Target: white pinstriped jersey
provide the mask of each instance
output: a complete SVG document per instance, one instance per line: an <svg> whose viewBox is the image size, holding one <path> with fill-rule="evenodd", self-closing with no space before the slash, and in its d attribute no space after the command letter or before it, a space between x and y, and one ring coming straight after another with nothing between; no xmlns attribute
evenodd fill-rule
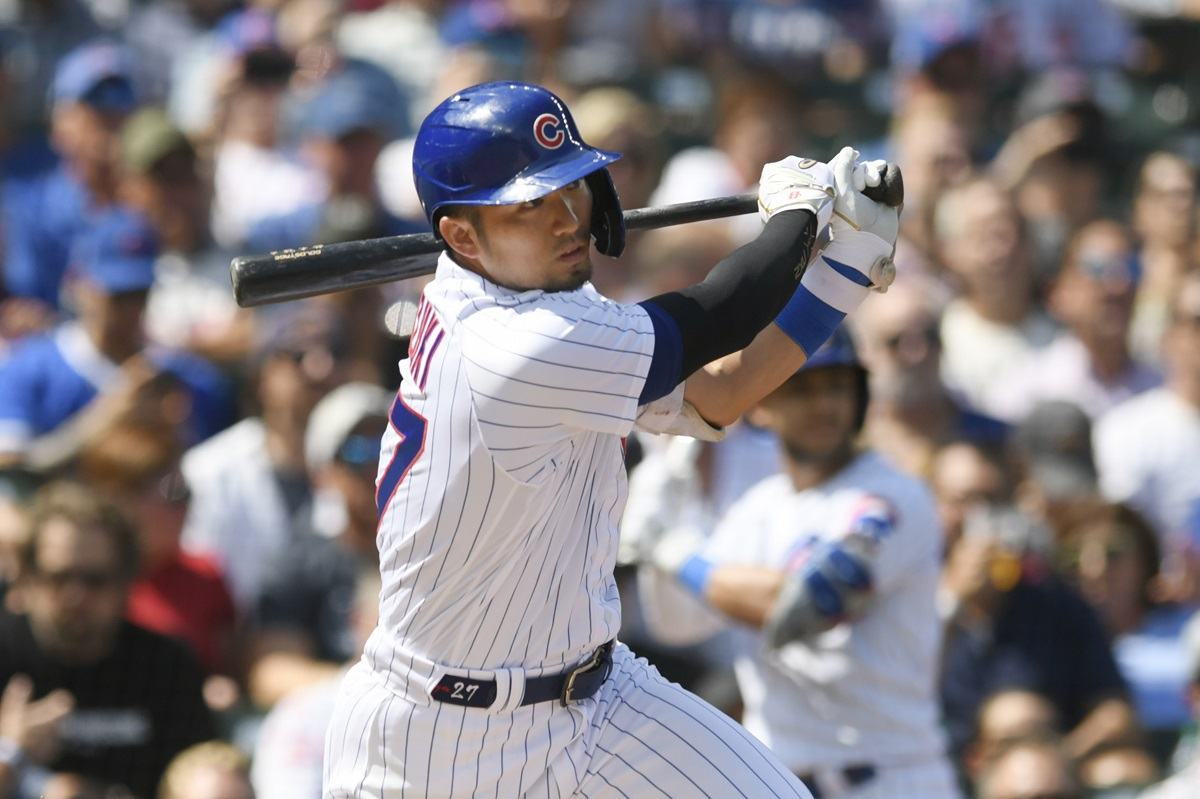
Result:
<svg viewBox="0 0 1200 799"><path fill-rule="evenodd" d="M378 536L383 584L379 623L366 648L367 661L381 674L404 670L412 654L457 669L562 669L616 636L620 623L618 594L613 578L618 522L626 495L622 437L632 429L654 346L653 326L644 308L607 301L589 285L571 292L511 291L488 282L442 255L435 280L425 288L407 360L401 364L403 382L383 442L377 494L381 513Z"/></svg>
<svg viewBox="0 0 1200 799"><path fill-rule="evenodd" d="M620 628L619 601L613 577L619 518L626 495L622 440L641 413L641 424L701 432L682 403L682 388L639 410L638 401L648 374L658 382L660 365L652 369L655 333L646 309L609 302L588 286L569 292L507 292L442 257L435 281L426 287L389 430L384 437L377 493L381 514L378 537L383 583L380 620L361 659L344 679L326 737L323 794L327 799L511 797L717 796L811 798L809 792L744 728L665 678L618 642L613 651L613 670L592 697L565 704L556 699L523 704L525 679L576 667ZM486 707L450 701L474 698L475 688L453 678L485 682L495 690Z"/></svg>

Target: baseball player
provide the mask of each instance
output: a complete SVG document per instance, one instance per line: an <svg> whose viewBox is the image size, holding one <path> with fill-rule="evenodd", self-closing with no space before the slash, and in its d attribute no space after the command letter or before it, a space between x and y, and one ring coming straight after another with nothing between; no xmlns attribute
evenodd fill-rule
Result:
<svg viewBox="0 0 1200 799"><path fill-rule="evenodd" d="M709 796L808 797L805 787L750 734L701 700L666 681L614 639L621 622L613 569L625 490L621 443L635 425L712 436L796 370L869 290L889 285L898 212L871 202L861 191L879 179L877 164L863 165L848 147L828 165L794 157L764 167L759 196L764 228L760 237L723 260L703 283L637 304L619 304L601 296L589 285L591 241L603 255L617 256L625 240L621 210L606 167L620 156L585 145L563 101L540 86L494 82L462 90L439 105L423 122L414 144L414 177L424 211L447 249L425 291L381 450L377 487L382 587L379 624L343 684L326 739L326 797ZM806 268L816 231L828 224L834 241Z"/></svg>
<svg viewBox="0 0 1200 799"><path fill-rule="evenodd" d="M854 441L866 413L867 380L848 335L840 331L752 413L780 438L787 463L784 472L760 482L734 504L696 555L685 527L654 541L641 541L648 560L639 571L639 586L649 627L667 642L680 644L707 637L723 627L725 617L737 620L735 670L745 706L744 723L792 771L801 775L815 797L956 799L958 793L939 725L935 686L942 633L935 602L941 559L941 533L931 492L871 451L856 451ZM696 597L721 614L697 612Z"/></svg>

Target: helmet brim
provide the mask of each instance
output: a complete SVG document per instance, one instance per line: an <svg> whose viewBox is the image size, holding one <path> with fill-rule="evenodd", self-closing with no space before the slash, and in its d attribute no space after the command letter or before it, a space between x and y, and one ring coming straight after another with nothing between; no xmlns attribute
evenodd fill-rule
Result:
<svg viewBox="0 0 1200 799"><path fill-rule="evenodd" d="M519 174L503 186L483 188L471 193L459 196L444 204L487 206L508 205L531 201L547 195L571 183L608 166L622 157L620 153L592 148L577 152L549 166L544 165L535 172L528 174Z"/></svg>

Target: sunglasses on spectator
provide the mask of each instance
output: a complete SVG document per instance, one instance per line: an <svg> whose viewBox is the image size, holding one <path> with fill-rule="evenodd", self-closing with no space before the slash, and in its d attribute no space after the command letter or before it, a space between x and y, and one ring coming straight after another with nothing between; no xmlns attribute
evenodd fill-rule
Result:
<svg viewBox="0 0 1200 799"><path fill-rule="evenodd" d="M380 444L379 440L371 437L360 435L351 435L342 443L336 454L336 459L343 464L358 469L377 465L379 456Z"/></svg>
<svg viewBox="0 0 1200 799"><path fill-rule="evenodd" d="M1111 257L1083 254L1077 261L1082 274L1098 282L1131 284L1137 282L1140 276L1140 265L1135 256Z"/></svg>
<svg viewBox="0 0 1200 799"><path fill-rule="evenodd" d="M112 570L88 569L70 569L51 571L39 569L35 571L36 578L56 591L60 591L71 585L78 585L89 591L99 591L116 585L120 580L120 575Z"/></svg>

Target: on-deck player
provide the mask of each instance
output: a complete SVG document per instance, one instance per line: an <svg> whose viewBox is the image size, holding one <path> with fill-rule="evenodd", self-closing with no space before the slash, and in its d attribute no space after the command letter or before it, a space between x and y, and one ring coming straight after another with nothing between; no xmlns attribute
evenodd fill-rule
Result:
<svg viewBox="0 0 1200 799"><path fill-rule="evenodd" d="M839 330L791 378L767 397L754 412L756 420L780 437L786 469L754 486L729 509L711 538L696 548L689 530L677 528L654 541L650 535L636 543L645 563L639 571L639 593L650 629L667 642L681 644L705 639L724 627L724 618L736 618L737 677L745 707L743 722L821 799L959 798L941 727L936 686L943 627L934 603L941 569L941 529L930 490L870 450L858 451L854 444L867 408L867 378L848 334Z"/></svg>
<svg viewBox="0 0 1200 799"><path fill-rule="evenodd" d="M562 101L540 86L492 82L456 93L427 116L414 143L414 176L426 215L448 248L424 294L381 453L378 490L382 587L379 625L344 682L326 740L325 796L681 796L808 797L807 789L739 725L666 680L616 642L620 604L612 574L625 489L621 441L635 425L711 436L794 372L870 289L889 285L898 212L875 205L860 192L879 180L878 165L862 165L848 147L829 165L794 157L764 167L759 195L763 234L722 261L703 283L635 305L611 302L590 287L590 238L602 254L618 255L625 237L618 200L605 167L620 156L586 146ZM826 253L805 269L817 230L829 223L836 204L838 215Z"/></svg>

